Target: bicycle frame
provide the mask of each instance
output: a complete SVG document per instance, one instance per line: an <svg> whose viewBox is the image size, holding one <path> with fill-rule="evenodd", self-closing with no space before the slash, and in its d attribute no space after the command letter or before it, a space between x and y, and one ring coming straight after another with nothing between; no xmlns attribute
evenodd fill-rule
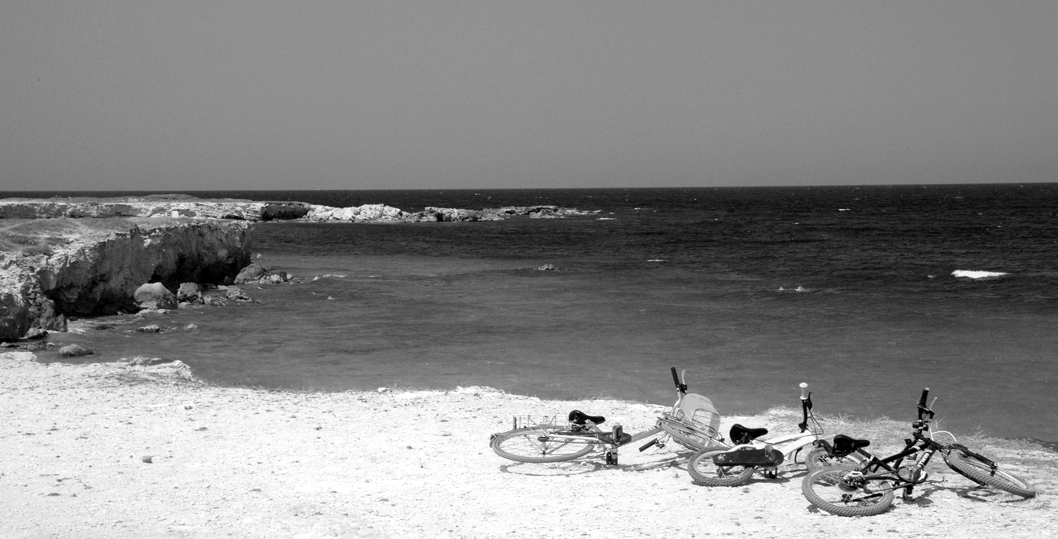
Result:
<svg viewBox="0 0 1058 539"><path fill-rule="evenodd" d="M928 476L924 469L937 452L947 453L956 448L969 451L966 447L959 444L944 444L933 439L934 432L930 429L934 414L931 405L937 401L935 397L930 406L926 406L928 388L923 393L918 404L918 419L912 423L913 431L911 439L905 439L905 449L888 457L880 458L862 448L856 448L853 452L866 458L857 468L861 476L851 478L858 481L889 480L894 490L903 489L903 498L911 498L913 487L926 481ZM913 464L904 465L904 459L915 456ZM833 454L833 449L824 442L824 447ZM947 435L955 437L946 431L936 431Z"/></svg>

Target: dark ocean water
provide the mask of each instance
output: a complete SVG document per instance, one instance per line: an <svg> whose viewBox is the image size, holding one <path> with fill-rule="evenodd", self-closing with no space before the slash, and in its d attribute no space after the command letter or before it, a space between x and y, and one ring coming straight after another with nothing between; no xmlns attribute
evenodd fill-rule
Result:
<svg viewBox="0 0 1058 539"><path fill-rule="evenodd" d="M966 435L980 429L992 435L1057 441L1058 308L1058 184L998 185L575 190L317 191L188 192L196 196L299 201L337 206L383 203L413 212L431 206L473 209L546 204L598 212L564 219L517 218L498 222L392 224L262 223L255 226L254 245L262 263L310 279L305 283L249 291L263 303L169 314L172 325L195 321L194 340L180 333L93 339L104 355L178 354L201 375L218 383L326 390L484 385L545 398L610 397L667 404L672 400L668 367L686 368L691 389L712 397L722 413L755 413L776 405L796 405L798 382L809 382L819 412L911 420L921 387L931 387L942 428ZM988 278L956 278L956 271L990 272ZM101 196L137 194L93 192L61 194ZM557 271L537 270L549 261Z"/></svg>

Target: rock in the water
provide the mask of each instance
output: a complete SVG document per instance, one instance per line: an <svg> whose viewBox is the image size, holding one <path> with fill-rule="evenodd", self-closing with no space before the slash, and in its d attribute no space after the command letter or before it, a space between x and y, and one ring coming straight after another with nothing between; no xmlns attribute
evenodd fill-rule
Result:
<svg viewBox="0 0 1058 539"><path fill-rule="evenodd" d="M47 336L48 332L39 328L30 328L27 332L23 337L23 339L28 340L32 340L41 339Z"/></svg>
<svg viewBox="0 0 1058 539"><path fill-rule="evenodd" d="M228 287L226 294L226 298L231 300L242 301L252 301L252 299L244 293L240 288L236 287Z"/></svg>
<svg viewBox="0 0 1058 539"><path fill-rule="evenodd" d="M72 344L61 347L59 351L59 354L64 357L79 357L94 354L94 351L80 344Z"/></svg>
<svg viewBox="0 0 1058 539"><path fill-rule="evenodd" d="M148 283L139 287L134 293L134 300L141 308L148 309L173 309L177 307L178 302L175 294L171 292L161 283Z"/></svg>
<svg viewBox="0 0 1058 539"><path fill-rule="evenodd" d="M261 284L286 282L288 278L286 273L282 271L276 271L251 263L240 271L234 280L234 284Z"/></svg>
<svg viewBox="0 0 1058 539"><path fill-rule="evenodd" d="M196 283L191 283L187 282L181 284L177 292L176 297L178 302L185 302L193 304L202 303L202 298L201 287Z"/></svg>
<svg viewBox="0 0 1058 539"><path fill-rule="evenodd" d="M28 351L36 351L49 350L55 348L55 343L39 340L28 342L24 348Z"/></svg>

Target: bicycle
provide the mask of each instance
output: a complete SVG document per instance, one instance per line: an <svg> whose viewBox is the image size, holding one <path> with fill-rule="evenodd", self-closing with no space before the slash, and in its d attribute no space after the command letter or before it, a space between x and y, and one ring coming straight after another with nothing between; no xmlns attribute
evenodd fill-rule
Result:
<svg viewBox="0 0 1058 539"><path fill-rule="evenodd" d="M670 410L658 417L654 427L646 431L633 435L624 432L620 424L615 424L608 433L597 426L605 422L605 417L589 415L579 410L570 411L564 424L557 424L554 415L536 423L530 418L515 417L513 430L490 435L490 447L500 456L514 461L530 463L547 463L567 461L586 456L601 448L605 450L606 465L618 465L620 447L654 436L652 440L639 448L640 453L653 446L664 447L669 439L692 450L699 450L723 443L718 431L720 416L709 399L701 395L687 392L687 386L677 375L676 367L672 367L671 372L677 391L677 400Z"/></svg>
<svg viewBox="0 0 1058 539"><path fill-rule="evenodd" d="M695 453L688 462L687 470L696 484L707 486L738 486L748 483L756 470L761 470L766 478L777 478L778 468L786 461L791 460L796 463L802 450L820 439L824 431L812 413L811 392L807 392L807 383L800 383L803 421L798 424L799 433L780 436L766 440L757 439L769 433L766 428L748 428L736 423L730 430L730 439L736 446L722 450L708 449ZM809 429L809 419L814 424L815 428ZM812 463L806 460L806 464L811 467Z"/></svg>
<svg viewBox="0 0 1058 539"><path fill-rule="evenodd" d="M918 403L918 419L912 423L913 439L905 439L905 449L891 456L881 459L864 449L870 445L870 441L842 435L835 436L833 445L823 443L823 449L834 458L857 455L863 459L859 465L841 464L822 468L806 476L802 484L802 492L811 504L829 513L841 516L872 516L886 511L893 503L895 490L903 489L903 499L910 499L915 486L924 483L929 476L925 469L934 454L940 451L945 462L950 468L979 485L985 485L1026 498L1035 497L1035 488L1017 477L1000 469L994 461L960 444L949 431L931 431L931 422L934 416L932 408L936 398L927 406L929 388L924 388ZM951 436L953 443L943 443L934 439L937 434Z"/></svg>

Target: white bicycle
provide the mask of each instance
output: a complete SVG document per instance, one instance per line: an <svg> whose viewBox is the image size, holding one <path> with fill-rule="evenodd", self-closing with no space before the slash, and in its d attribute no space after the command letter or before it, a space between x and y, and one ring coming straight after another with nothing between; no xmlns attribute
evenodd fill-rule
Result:
<svg viewBox="0 0 1058 539"><path fill-rule="evenodd" d="M812 413L811 393L807 391L807 383L800 383L803 420L798 426L801 432L763 440L758 439L768 433L767 428L748 428L736 423L730 430L730 439L736 446L726 449L703 449L694 454L688 463L687 470L696 484L707 486L738 486L748 483L756 470L760 470L766 478L776 478L779 467L786 465L804 464L811 471L821 466L819 462L807 460L801 456L802 451L811 446L822 436L823 430ZM810 428L809 419L814 425Z"/></svg>
<svg viewBox="0 0 1058 539"><path fill-rule="evenodd" d="M569 413L566 422L559 424L553 415L535 421L531 418L514 417L513 430L491 435L490 446L499 456L519 462L536 463L561 462L583 457L599 450L604 451L606 465L618 465L618 454L621 447L652 437L650 441L638 449L643 451L653 446L664 447L669 439L694 451L727 446L718 431L720 416L709 399L699 394L687 393L687 386L677 375L674 366L671 370L677 393L677 399L671 410L662 414L652 429L633 435L624 432L621 425L614 425L610 431L604 431L597 426L605 422L604 416L593 416L576 409Z"/></svg>

